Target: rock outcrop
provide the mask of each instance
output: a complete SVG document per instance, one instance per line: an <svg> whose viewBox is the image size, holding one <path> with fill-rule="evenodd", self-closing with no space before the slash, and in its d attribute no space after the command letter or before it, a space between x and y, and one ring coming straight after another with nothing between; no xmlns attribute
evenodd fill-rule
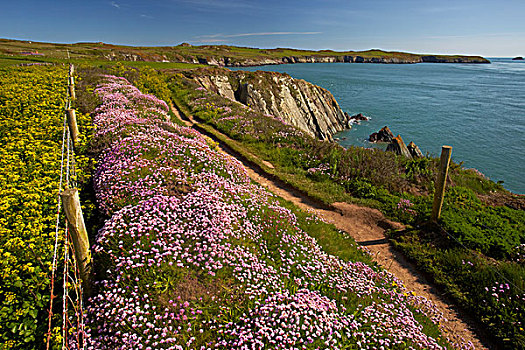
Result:
<svg viewBox="0 0 525 350"><path fill-rule="evenodd" d="M407 148L409 152L413 158L423 158L424 156L420 149L419 148L414 142L410 142L407 147Z"/></svg>
<svg viewBox="0 0 525 350"><path fill-rule="evenodd" d="M111 61L145 61L145 60L140 54L120 51L112 51L108 54L104 55L104 59Z"/></svg>
<svg viewBox="0 0 525 350"><path fill-rule="evenodd" d="M200 69L193 72L194 79L207 89L215 92L222 96L239 102L259 112L279 118L287 123L300 129L314 137L324 140L332 140L332 135L349 127L349 120L339 106L332 94L327 90L318 86L299 79L295 79L286 74L259 71L255 72L233 71L217 69Z"/></svg>
<svg viewBox="0 0 525 350"><path fill-rule="evenodd" d="M387 151L391 151L397 154L402 155L409 158L412 158L412 155L403 141L400 135L397 135L397 136L393 138L391 143L387 146Z"/></svg>
<svg viewBox="0 0 525 350"><path fill-rule="evenodd" d="M379 131L379 132L370 134L369 137L369 141L372 142L392 142L394 136L390 129L386 126Z"/></svg>
<svg viewBox="0 0 525 350"><path fill-rule="evenodd" d="M198 63L216 66L227 67L243 67L265 65L294 64L297 63L364 63L387 64L401 64L430 63L491 63L483 58L475 56L442 56L426 55L428 56L406 54L399 56L371 56L349 55L338 55L334 54L329 56L317 55L294 56L274 57L268 56L244 57L210 56L192 57L184 62L193 63Z"/></svg>
<svg viewBox="0 0 525 350"><path fill-rule="evenodd" d="M517 60L521 61L525 59L524 58L520 56L516 57L515 57L511 60Z"/></svg>
<svg viewBox="0 0 525 350"><path fill-rule="evenodd" d="M344 112L345 116L348 120L348 128L351 128L351 125L354 124L360 124L361 121L366 121L370 119L361 113L359 113L351 116L347 114L349 113Z"/></svg>

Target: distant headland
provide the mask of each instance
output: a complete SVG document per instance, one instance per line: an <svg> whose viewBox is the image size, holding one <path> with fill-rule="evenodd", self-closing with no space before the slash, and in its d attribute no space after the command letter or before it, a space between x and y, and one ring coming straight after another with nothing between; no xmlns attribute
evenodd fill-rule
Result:
<svg viewBox="0 0 525 350"><path fill-rule="evenodd" d="M228 67L236 67L266 65L301 63L330 63L334 62L357 63L397 64L430 63L491 63L487 59L480 56L416 54L411 53L387 51L376 49L364 51L334 51L330 50L312 51L286 48L264 49L219 45L211 45L195 46L185 43L175 46L153 47L140 47L106 44L101 42L93 43L58 44L4 39L0 39L0 55L20 55L37 52L42 56L54 58L66 58L68 51L72 58L96 59L114 61L136 61L192 63Z"/></svg>

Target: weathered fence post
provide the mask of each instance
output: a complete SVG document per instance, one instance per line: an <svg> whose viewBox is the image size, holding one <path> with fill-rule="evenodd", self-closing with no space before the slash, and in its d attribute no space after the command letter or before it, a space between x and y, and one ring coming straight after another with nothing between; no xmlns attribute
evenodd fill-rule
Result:
<svg viewBox="0 0 525 350"><path fill-rule="evenodd" d="M75 144L78 138L79 131L76 118L76 113L74 109L67 109L67 120L70 133L72 139Z"/></svg>
<svg viewBox="0 0 525 350"><path fill-rule="evenodd" d="M68 221L68 226L74 246L76 260L78 264L80 276L86 297L89 296L91 292L91 276L92 260L89 241L87 231L85 225L79 198L78 190L75 188L68 189L60 193L61 198L63 203L63 207Z"/></svg>
<svg viewBox="0 0 525 350"><path fill-rule="evenodd" d="M75 101L76 97L74 85L68 85L68 89L70 97L73 101L74 99Z"/></svg>
<svg viewBox="0 0 525 350"><path fill-rule="evenodd" d="M444 200L445 189L452 149L452 146L442 146L442 149L440 161L440 167L437 181L435 189L432 211L431 220L436 223L441 214L442 205Z"/></svg>
<svg viewBox="0 0 525 350"><path fill-rule="evenodd" d="M74 84L74 65L72 64L69 65L68 84L69 94L72 100L76 99L75 89Z"/></svg>

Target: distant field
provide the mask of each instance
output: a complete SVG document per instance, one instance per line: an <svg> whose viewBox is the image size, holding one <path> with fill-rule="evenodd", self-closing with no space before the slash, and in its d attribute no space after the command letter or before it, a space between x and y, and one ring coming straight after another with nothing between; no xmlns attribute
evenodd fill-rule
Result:
<svg viewBox="0 0 525 350"><path fill-rule="evenodd" d="M0 67L19 65L57 64L63 64L71 62L77 64L87 64L95 66L103 66L114 65L116 61L82 59L72 59L70 60L59 58L36 56L27 56L15 55L17 56L0 55ZM193 68L204 67L204 65L199 64L172 62L137 61L117 61L126 66L140 68L149 67L155 69L189 69Z"/></svg>
<svg viewBox="0 0 525 350"><path fill-rule="evenodd" d="M328 50L317 51L301 50L286 48L265 49L219 45L194 46L187 44L183 44L176 46L152 47L139 47L116 45L101 43L90 43L60 44L0 39L0 55L20 56L22 53L43 55L41 56L22 56L32 59L36 57L48 60L65 59L97 61L115 61L182 62L187 63L210 62L210 60L219 60L221 65L251 65L273 59L276 63L282 63L287 58L302 58L306 57L313 58L334 58L342 60L344 56L360 57L366 59L394 59L402 61L397 63L415 63L420 62L421 58L429 55L398 52L389 52L376 49L364 51L343 51L339 52ZM452 62L461 58L464 62L489 63L483 57L474 56L430 55L436 59L448 62ZM179 66L163 66L154 68L182 68Z"/></svg>

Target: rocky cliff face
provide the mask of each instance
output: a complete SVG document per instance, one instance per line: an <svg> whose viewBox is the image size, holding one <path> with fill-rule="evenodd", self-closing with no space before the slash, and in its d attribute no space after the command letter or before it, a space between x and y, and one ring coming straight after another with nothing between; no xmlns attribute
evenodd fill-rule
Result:
<svg viewBox="0 0 525 350"><path fill-rule="evenodd" d="M425 56L417 55L405 55L401 57L389 56L373 57L369 57L357 55L336 55L329 56L313 55L311 56L288 56L280 58L261 57L232 59L228 57L213 56L211 57L203 57L187 59L183 58L182 61L189 63L199 63L213 66L226 67L241 67L265 65L291 64L298 63L366 63L389 64L410 64L427 62L428 63L491 63L483 58L475 56L437 56L429 55Z"/></svg>
<svg viewBox="0 0 525 350"><path fill-rule="evenodd" d="M285 74L270 72L248 72L238 71L234 72L224 69L203 69L195 72L194 78L204 87L217 93L222 96L239 102L265 114L273 115L317 138L331 140L333 134L349 127L349 118L344 113L331 93L327 90L303 80L295 79Z"/></svg>

